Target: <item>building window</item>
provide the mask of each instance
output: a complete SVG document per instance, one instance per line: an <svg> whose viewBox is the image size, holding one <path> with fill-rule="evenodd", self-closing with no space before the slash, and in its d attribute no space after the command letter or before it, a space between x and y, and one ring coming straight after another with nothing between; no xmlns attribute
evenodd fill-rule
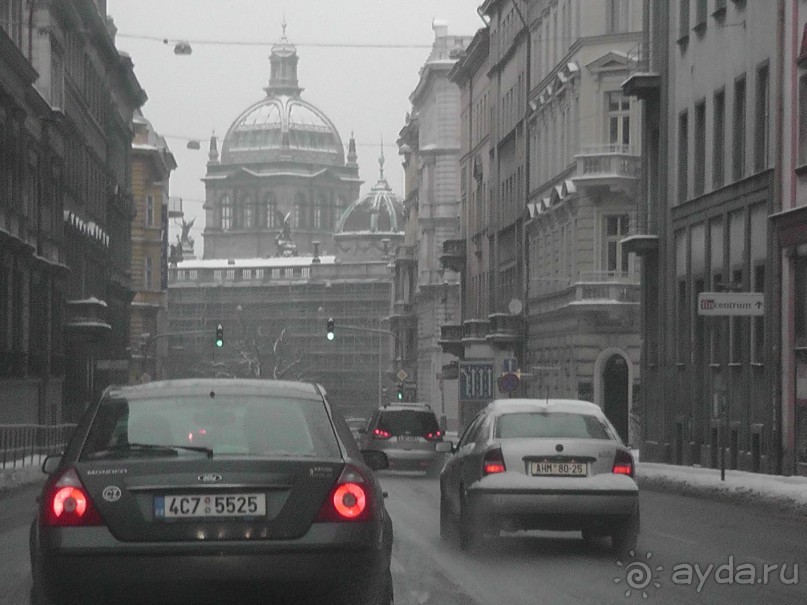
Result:
<svg viewBox="0 0 807 605"><path fill-rule="evenodd" d="M705 191L706 137L706 107L705 100L700 102L695 106L694 143L694 194L696 197L702 195Z"/></svg>
<svg viewBox="0 0 807 605"><path fill-rule="evenodd" d="M689 309L686 291L686 280L680 278L677 284L677 296L676 300L677 316L677 327L676 334L677 354L676 361L681 364L686 362L687 358L687 341L689 333Z"/></svg>
<svg viewBox="0 0 807 605"><path fill-rule="evenodd" d="M276 217L277 209L275 199L273 193L267 193L264 199L265 213L265 226L268 228L275 228L281 221Z"/></svg>
<svg viewBox="0 0 807 605"><path fill-rule="evenodd" d="M679 40L687 39L689 34L690 10L690 0L680 0L679 9Z"/></svg>
<svg viewBox="0 0 807 605"><path fill-rule="evenodd" d="M688 112L683 111L679 116L678 147L678 201L683 202L687 200L688 196Z"/></svg>
<svg viewBox="0 0 807 605"><path fill-rule="evenodd" d="M146 291L152 290L153 284L153 262L151 257L145 257L144 276L144 286Z"/></svg>
<svg viewBox="0 0 807 605"><path fill-rule="evenodd" d="M226 195L221 198L220 202L221 222L221 230L227 230L231 229L232 225L232 208L229 196Z"/></svg>
<svg viewBox="0 0 807 605"><path fill-rule="evenodd" d="M629 27L629 5L628 0L608 0L606 12L606 33L619 33L628 31Z"/></svg>
<svg viewBox="0 0 807 605"><path fill-rule="evenodd" d="M22 9L22 0L0 0L0 26L18 47L22 47L22 28L23 24Z"/></svg>
<svg viewBox="0 0 807 605"><path fill-rule="evenodd" d="M708 0L696 0L696 19L695 30L702 30L706 27L707 17L707 10Z"/></svg>
<svg viewBox="0 0 807 605"><path fill-rule="evenodd" d="M755 120L754 137L755 171L759 172L767 168L768 160L769 120L769 69L767 64L762 66L757 70Z"/></svg>
<svg viewBox="0 0 807 605"><path fill-rule="evenodd" d="M251 200L248 198L246 198L243 203L243 227L248 229L254 227L254 207Z"/></svg>
<svg viewBox="0 0 807 605"><path fill-rule="evenodd" d="M752 319L751 331L752 330L750 358L753 363L764 363L764 316L754 316ZM765 265L761 264L754 267L753 274L753 278L754 282L753 287L754 292L765 292Z"/></svg>
<svg viewBox="0 0 807 605"><path fill-rule="evenodd" d="M148 194L146 202L146 209L145 226L150 227L154 226L155 222L155 210L154 197Z"/></svg>
<svg viewBox="0 0 807 605"><path fill-rule="evenodd" d="M800 76L799 83L799 113L798 117L799 127L798 131L799 135L798 160L798 164L801 166L807 165L807 74Z"/></svg>
<svg viewBox="0 0 807 605"><path fill-rule="evenodd" d="M611 91L606 93L607 102L608 124L609 132L608 137L608 142L618 150L621 146L630 147L630 99L623 96L622 91Z"/></svg>
<svg viewBox="0 0 807 605"><path fill-rule="evenodd" d="M746 136L745 131L746 87L745 77L743 76L735 81L734 88L733 131L733 180L737 181L744 177Z"/></svg>
<svg viewBox="0 0 807 605"><path fill-rule="evenodd" d="M713 166L712 168L713 188L717 189L723 186L725 177L725 160L724 156L725 148L725 91L722 89L715 94L714 99L713 151Z"/></svg>
<svg viewBox="0 0 807 605"><path fill-rule="evenodd" d="M629 269L629 255L625 253L619 243L623 239L629 234L629 215L613 215L605 217L605 235L604 240L605 252L605 269L610 275L627 274Z"/></svg>
<svg viewBox="0 0 807 605"><path fill-rule="evenodd" d="M56 109L64 109L64 62L62 56L54 52L51 59L51 104Z"/></svg>

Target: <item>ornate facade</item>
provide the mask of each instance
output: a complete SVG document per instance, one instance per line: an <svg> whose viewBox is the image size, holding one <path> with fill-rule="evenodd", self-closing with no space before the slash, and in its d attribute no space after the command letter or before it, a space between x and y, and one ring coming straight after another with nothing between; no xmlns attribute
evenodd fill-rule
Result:
<svg viewBox="0 0 807 605"><path fill-rule="evenodd" d="M360 186L355 141L351 138L347 155L337 129L324 112L302 98L297 76L298 55L294 46L286 39L285 30L282 39L273 46L270 57L270 78L265 97L244 110L231 125L222 141L219 154L217 138L211 138L206 184L206 212L204 257L211 258L267 257L283 254L311 254L315 240L320 243L322 253L334 251L333 231L342 213L358 197ZM296 249L292 250L278 245L285 225L293 231Z"/></svg>

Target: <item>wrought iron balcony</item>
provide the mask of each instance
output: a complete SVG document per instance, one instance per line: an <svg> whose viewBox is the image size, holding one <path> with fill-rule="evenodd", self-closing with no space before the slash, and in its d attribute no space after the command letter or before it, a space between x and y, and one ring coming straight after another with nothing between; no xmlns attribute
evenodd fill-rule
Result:
<svg viewBox="0 0 807 605"><path fill-rule="evenodd" d="M462 239L451 239L443 241L443 253L440 257L440 261L445 269L449 269L453 271L460 272L464 269L466 262L466 240Z"/></svg>
<svg viewBox="0 0 807 605"><path fill-rule="evenodd" d="M582 153L576 155L577 169L573 180L578 189L591 188L605 188L632 196L638 186L641 169L641 158L638 152L629 146L618 144L608 144L586 147Z"/></svg>
<svg viewBox="0 0 807 605"><path fill-rule="evenodd" d="M441 346L444 353L448 353L462 358L464 348L462 343L465 332L464 324L445 324L440 327L441 331L441 337L438 343Z"/></svg>
<svg viewBox="0 0 807 605"><path fill-rule="evenodd" d="M464 335L462 341L464 345L471 344L483 344L487 342L486 339L489 332L490 324L489 320L481 319L471 319L463 321Z"/></svg>
<svg viewBox="0 0 807 605"><path fill-rule="evenodd" d="M660 75L651 65L649 45L642 42L628 52L628 77L622 84L623 93L628 96L634 96L642 100L652 100L658 98L661 80Z"/></svg>
<svg viewBox="0 0 807 605"><path fill-rule="evenodd" d="M637 209L631 218L629 234L620 241L624 253L636 253L640 256L659 249L659 240L656 208L649 199L637 199Z"/></svg>
<svg viewBox="0 0 807 605"><path fill-rule="evenodd" d="M515 345L523 340L524 336L522 320L520 316L507 313L494 313L489 316L490 327L486 340L497 345L507 347Z"/></svg>

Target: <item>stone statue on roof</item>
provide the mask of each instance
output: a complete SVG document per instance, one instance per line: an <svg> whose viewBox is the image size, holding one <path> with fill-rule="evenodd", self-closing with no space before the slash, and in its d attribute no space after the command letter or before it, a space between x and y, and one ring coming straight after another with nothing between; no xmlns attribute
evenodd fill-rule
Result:
<svg viewBox="0 0 807 605"><path fill-rule="evenodd" d="M181 228L182 233L180 238L180 242L183 246L183 248L193 249L194 240L189 234L191 229L195 222L195 217L188 222L187 223L183 217L181 220L182 223Z"/></svg>
<svg viewBox="0 0 807 605"><path fill-rule="evenodd" d="M291 231L291 212L288 212L283 219L283 226L281 232L276 236L277 253L279 257L289 257L298 256L296 245L292 240Z"/></svg>

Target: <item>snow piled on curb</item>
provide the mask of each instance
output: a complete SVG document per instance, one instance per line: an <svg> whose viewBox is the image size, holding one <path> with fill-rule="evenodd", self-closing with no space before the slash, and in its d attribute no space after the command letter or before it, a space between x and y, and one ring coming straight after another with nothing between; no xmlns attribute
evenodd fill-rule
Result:
<svg viewBox="0 0 807 605"><path fill-rule="evenodd" d="M41 469L41 460L45 456L32 459L27 459L25 465L14 468L0 468L0 494L20 487L44 482L46 476Z"/></svg>
<svg viewBox="0 0 807 605"><path fill-rule="evenodd" d="M734 470L725 470L725 481L721 481L719 469L649 463L638 463L636 466L638 483L641 488L653 491L673 492L688 496L701 497L740 504L760 505L791 513L807 516L807 477L793 477L761 474Z"/></svg>

